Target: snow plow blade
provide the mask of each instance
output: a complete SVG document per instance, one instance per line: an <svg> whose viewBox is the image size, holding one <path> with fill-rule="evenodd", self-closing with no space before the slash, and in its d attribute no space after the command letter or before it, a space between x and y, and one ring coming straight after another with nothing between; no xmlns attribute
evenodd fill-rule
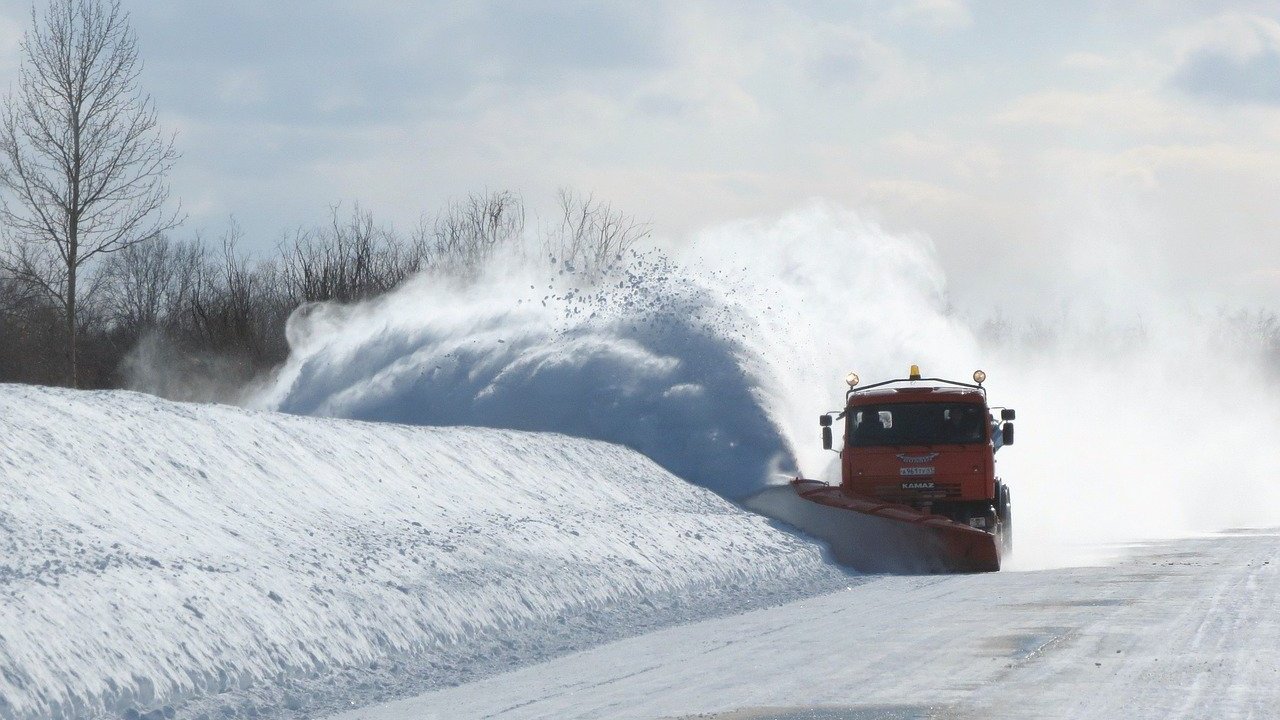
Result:
<svg viewBox="0 0 1280 720"><path fill-rule="evenodd" d="M905 506L847 494L838 487L820 481L796 478L788 486L771 488L747 500L748 507L793 526L814 537L826 541L836 562L864 572L917 573L958 573L999 571L1001 558L998 539L991 533Z"/></svg>

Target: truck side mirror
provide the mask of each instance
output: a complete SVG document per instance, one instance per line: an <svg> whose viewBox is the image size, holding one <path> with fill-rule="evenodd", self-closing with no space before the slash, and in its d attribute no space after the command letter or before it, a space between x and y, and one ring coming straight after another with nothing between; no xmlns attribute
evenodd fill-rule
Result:
<svg viewBox="0 0 1280 720"><path fill-rule="evenodd" d="M827 425L822 427L822 443L824 451L832 449L833 440L831 427Z"/></svg>
<svg viewBox="0 0 1280 720"><path fill-rule="evenodd" d="M819 424L823 427L830 427L832 424L832 417L828 414L820 415L820 419Z"/></svg>
<svg viewBox="0 0 1280 720"><path fill-rule="evenodd" d="M1007 446L1014 444L1014 424L1007 422L1002 425L1002 444Z"/></svg>
<svg viewBox="0 0 1280 720"><path fill-rule="evenodd" d="M1001 421L1010 421L1016 419L1016 411L1011 408L1006 408L1001 410Z"/></svg>

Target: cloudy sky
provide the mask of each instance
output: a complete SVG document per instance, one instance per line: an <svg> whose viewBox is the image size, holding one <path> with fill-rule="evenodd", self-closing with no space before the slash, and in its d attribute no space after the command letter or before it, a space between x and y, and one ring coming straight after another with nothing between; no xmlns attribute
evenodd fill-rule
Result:
<svg viewBox="0 0 1280 720"><path fill-rule="evenodd" d="M127 0L146 66L143 80L183 155L172 182L190 217L184 232L217 232L233 214L259 246L267 249L289 228L320 221L331 203L358 200L401 228L453 197L484 188L518 190L534 207L548 202L558 186L590 191L653 223L657 234L677 242L704 227L733 219L778 215L818 198L877 219L894 232L926 234L937 246L957 302L964 305L1054 297L1095 274L1225 303L1280 308L1280 2L881 0L548 2L165 0ZM30 4L0 0L0 74L12 83Z"/></svg>

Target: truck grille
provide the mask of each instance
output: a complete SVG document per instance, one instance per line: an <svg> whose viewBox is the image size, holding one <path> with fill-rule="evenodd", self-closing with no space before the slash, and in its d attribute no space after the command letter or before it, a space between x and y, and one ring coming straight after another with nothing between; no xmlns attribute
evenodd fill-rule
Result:
<svg viewBox="0 0 1280 720"><path fill-rule="evenodd" d="M902 483L890 485L880 485L875 488L875 496L886 500L917 499L957 499L961 497L961 487L959 483L953 483L933 482L931 488L917 488L907 489L902 487Z"/></svg>

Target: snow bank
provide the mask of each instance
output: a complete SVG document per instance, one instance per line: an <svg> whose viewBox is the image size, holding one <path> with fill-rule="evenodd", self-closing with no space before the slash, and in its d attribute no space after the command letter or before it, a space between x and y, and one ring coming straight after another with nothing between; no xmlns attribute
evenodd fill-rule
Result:
<svg viewBox="0 0 1280 720"><path fill-rule="evenodd" d="M614 445L556 435L464 428L422 428L298 417L225 407L175 404L132 393L89 393L0 385L0 718L126 715L170 706L185 716L314 712L461 680L595 642L631 627L675 621L749 597L766 600L837 581L815 549L706 491L675 478L639 454Z"/></svg>

